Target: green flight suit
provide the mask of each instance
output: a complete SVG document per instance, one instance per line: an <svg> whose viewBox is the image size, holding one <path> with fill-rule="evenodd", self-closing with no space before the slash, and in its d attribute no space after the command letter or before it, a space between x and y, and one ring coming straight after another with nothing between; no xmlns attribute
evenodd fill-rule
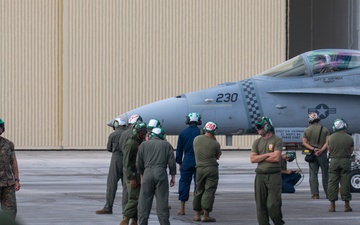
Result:
<svg viewBox="0 0 360 225"><path fill-rule="evenodd" d="M123 187L124 187L123 172L123 155L121 147L119 144L119 140L122 135L126 129L125 127L119 127L113 132L109 135L108 140L107 147L107 151L112 152L107 180L106 201L105 206L104 204L104 209L108 209L112 210L116 194L118 187L118 183L120 179ZM123 199L122 204L125 205L127 201L123 200L126 197L123 190Z"/></svg>
<svg viewBox="0 0 360 225"><path fill-rule="evenodd" d="M282 193L282 180L280 170L280 163L264 162L259 162L255 171L256 173L254 185L255 197L256 204L257 210L257 217L259 225L270 225L269 220L269 216L275 225L280 225L285 224L281 210L282 204L281 191ZM271 152L278 151L282 151L283 143L280 137L273 135L266 139L262 137L259 138L254 141L251 151L259 155Z"/></svg>
<svg viewBox="0 0 360 225"><path fill-rule="evenodd" d="M318 156L314 162L309 163L309 181L311 193L313 195L319 195L319 187L318 176L319 168L321 168L322 178L322 183L325 194L327 197L328 183L328 178L329 162L327 156L327 150L325 150ZM314 123L307 128L304 132L303 137L307 139L309 144L314 147L322 148L326 141L326 137L329 136L329 132L327 128L323 126L322 132L320 138L319 144L318 145L319 134L321 127L321 125L317 123Z"/></svg>
<svg viewBox="0 0 360 225"><path fill-rule="evenodd" d="M221 154L220 144L214 139L205 135L198 135L194 140L193 144L195 157L196 167L196 187L194 195L193 204L193 209L196 211L206 210L206 211L210 212L212 211L215 198L215 194L217 189L219 178L218 164L217 159Z"/></svg>
<svg viewBox="0 0 360 225"><path fill-rule="evenodd" d="M170 143L155 136L151 138L151 139L140 144L136 162L138 173L142 175L142 181L139 199L138 210L139 214L138 225L147 225L153 201L154 194L156 198L157 207L157 214L160 225L170 225L169 216L170 216L168 204L169 190L169 184L167 172L167 166L169 169L169 175L176 175L176 163L174 154L174 150Z"/></svg>
<svg viewBox="0 0 360 225"><path fill-rule="evenodd" d="M136 159L139 145L144 141L140 139L136 136L138 135L134 135L129 139L127 140L123 150L123 164L124 176L127 188L128 196L128 201L123 212L123 216L129 218L127 219L133 218L138 218L137 212L138 200L140 192L140 176L137 172L136 165ZM130 180L136 180L137 187L133 190L130 185Z"/></svg>
<svg viewBox="0 0 360 225"><path fill-rule="evenodd" d="M350 158L352 153L352 149L354 146L354 142L351 136L343 132L336 132L329 136L330 158L331 158L329 172L328 193L328 197L329 201L338 201L338 197L339 181L341 186L340 190L341 198L344 201L349 201L353 198L350 192L350 181L351 163Z"/></svg>

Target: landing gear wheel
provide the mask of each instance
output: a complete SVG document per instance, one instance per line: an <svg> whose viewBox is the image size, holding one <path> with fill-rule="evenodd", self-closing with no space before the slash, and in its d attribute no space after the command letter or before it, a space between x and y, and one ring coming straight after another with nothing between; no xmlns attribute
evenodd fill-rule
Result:
<svg viewBox="0 0 360 225"><path fill-rule="evenodd" d="M350 192L360 192L360 169L355 169L357 170L352 170L350 174Z"/></svg>

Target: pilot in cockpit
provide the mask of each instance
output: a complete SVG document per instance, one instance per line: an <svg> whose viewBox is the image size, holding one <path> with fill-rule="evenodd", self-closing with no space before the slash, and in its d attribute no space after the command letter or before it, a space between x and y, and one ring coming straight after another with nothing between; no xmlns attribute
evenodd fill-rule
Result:
<svg viewBox="0 0 360 225"><path fill-rule="evenodd" d="M314 57L313 64L313 74L316 74L330 72L331 70L330 66L331 58L329 55L318 55Z"/></svg>

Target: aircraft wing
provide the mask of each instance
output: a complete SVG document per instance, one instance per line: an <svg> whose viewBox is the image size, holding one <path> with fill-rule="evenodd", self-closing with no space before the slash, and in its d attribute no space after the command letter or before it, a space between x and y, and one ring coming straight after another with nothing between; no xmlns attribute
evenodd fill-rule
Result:
<svg viewBox="0 0 360 225"><path fill-rule="evenodd" d="M304 88L292 89L288 89L276 90L268 91L268 93L276 93L283 94L287 93L298 94L324 94L343 95L360 95L360 88L354 87L314 87L310 88Z"/></svg>

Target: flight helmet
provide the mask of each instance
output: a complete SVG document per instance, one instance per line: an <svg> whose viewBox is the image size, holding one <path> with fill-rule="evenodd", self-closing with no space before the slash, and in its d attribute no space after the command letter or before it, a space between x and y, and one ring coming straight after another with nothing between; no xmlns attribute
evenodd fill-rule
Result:
<svg viewBox="0 0 360 225"><path fill-rule="evenodd" d="M203 129L203 130L204 133L208 132L212 134L213 135L215 135L218 129L218 125L214 122L210 121L206 123Z"/></svg>
<svg viewBox="0 0 360 225"><path fill-rule="evenodd" d="M163 129L164 128L158 127L154 127L156 128L153 128L150 135L150 139L156 136L163 140L165 139L165 133Z"/></svg>
<svg viewBox="0 0 360 225"><path fill-rule="evenodd" d="M124 119L120 118L116 118L113 122L113 126L114 128L118 128L118 127L126 125L126 121Z"/></svg>
<svg viewBox="0 0 360 225"><path fill-rule="evenodd" d="M147 128L152 130L152 129L157 127L161 127L160 121L156 119L150 119L148 124L147 127Z"/></svg>
<svg viewBox="0 0 360 225"><path fill-rule="evenodd" d="M0 127L3 133L5 130L5 126L4 122L0 117Z"/></svg>
<svg viewBox="0 0 360 225"><path fill-rule="evenodd" d="M266 132L271 131L271 133L274 129L271 119L265 116L262 117L257 119L256 123L255 121L255 126L257 130L264 129Z"/></svg>
<svg viewBox="0 0 360 225"><path fill-rule="evenodd" d="M197 125L201 125L202 123L201 119L201 115L195 112L193 112L189 113L186 117L186 121L184 122L188 125L193 123Z"/></svg>
<svg viewBox="0 0 360 225"><path fill-rule="evenodd" d="M134 124L138 121L143 121L142 117L141 116L137 114L134 114L129 118L128 123L130 124Z"/></svg>
<svg viewBox="0 0 360 225"><path fill-rule="evenodd" d="M319 122L321 120L317 113L316 112L312 112L308 114L308 122L311 124L315 122Z"/></svg>
<svg viewBox="0 0 360 225"><path fill-rule="evenodd" d="M135 122L137 123L133 125L132 132L133 135L136 135L140 133L141 134L146 134L147 132L147 127L146 123L145 123L141 121L137 121L139 122Z"/></svg>
<svg viewBox="0 0 360 225"><path fill-rule="evenodd" d="M336 132L342 130L344 130L348 128L348 126L345 120L344 119L338 118L337 120L336 118L333 124L333 131Z"/></svg>

